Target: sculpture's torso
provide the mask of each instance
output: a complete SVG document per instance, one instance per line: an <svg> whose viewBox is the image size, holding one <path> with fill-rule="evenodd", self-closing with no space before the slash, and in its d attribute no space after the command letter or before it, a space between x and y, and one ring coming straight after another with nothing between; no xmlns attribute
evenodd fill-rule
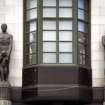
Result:
<svg viewBox="0 0 105 105"><path fill-rule="evenodd" d="M0 34L0 53L3 51L8 51L9 46L10 42L11 35L7 34Z"/></svg>

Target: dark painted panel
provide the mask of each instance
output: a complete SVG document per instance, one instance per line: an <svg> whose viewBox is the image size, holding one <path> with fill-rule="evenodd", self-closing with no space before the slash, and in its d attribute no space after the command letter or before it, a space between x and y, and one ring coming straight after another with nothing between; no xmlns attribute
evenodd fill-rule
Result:
<svg viewBox="0 0 105 105"><path fill-rule="evenodd" d="M87 68L76 66L34 66L30 67L25 68L27 67L25 67L23 71L23 86L27 86L31 85L30 86L34 85L38 83L39 84L75 84L86 85L91 86L91 70Z"/></svg>
<svg viewBox="0 0 105 105"><path fill-rule="evenodd" d="M77 66L69 66L49 65L51 66L45 65L34 65L36 66L25 67L23 71L23 88L22 95L24 100L27 101L45 100L68 100L83 101L87 102L91 100L92 96L91 85L91 72L90 68L83 67ZM30 74L30 76L27 75Z"/></svg>
<svg viewBox="0 0 105 105"><path fill-rule="evenodd" d="M26 86L30 84L31 85L35 85L37 81L37 72L36 68L30 68L30 70L29 68L27 72L27 70L23 72L23 86Z"/></svg>
<svg viewBox="0 0 105 105"><path fill-rule="evenodd" d="M79 101L87 103L85 102L91 102L92 100L92 94L90 93L92 93L90 89L88 87L86 88L85 86L85 88L81 86L82 87L76 87L78 88L74 87L69 88L69 91L68 89L66 93L64 90L64 93L61 91L62 95L57 93L59 92L57 91L52 94L47 93L43 95L40 93L40 96L39 94L36 96L29 97L28 94L32 94L27 92L30 92L29 91L25 92L27 91L24 92L27 93L27 97L26 95L25 99L23 96L23 101L26 102L30 102L43 101L41 100L48 101L56 101L54 100L59 101L75 101L73 102L78 101L79 103ZM54 95L55 93L56 95L57 96Z"/></svg>
<svg viewBox="0 0 105 105"><path fill-rule="evenodd" d="M79 68L79 84L88 85L90 85L91 87L92 83L92 76L91 69L80 67Z"/></svg>
<svg viewBox="0 0 105 105"><path fill-rule="evenodd" d="M64 84L62 85L67 84L78 84L79 76L78 77L79 72L78 74L78 68L64 67L58 67L54 66L56 67L52 66L48 67L49 66L42 66L44 67L39 67L38 70L38 84Z"/></svg>

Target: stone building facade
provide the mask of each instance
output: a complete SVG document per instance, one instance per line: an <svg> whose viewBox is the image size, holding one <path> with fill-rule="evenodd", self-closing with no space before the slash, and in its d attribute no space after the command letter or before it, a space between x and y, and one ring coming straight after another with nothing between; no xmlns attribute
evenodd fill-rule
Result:
<svg viewBox="0 0 105 105"><path fill-rule="evenodd" d="M24 104L28 105L28 103L24 103L22 97L22 87L23 63L23 49L24 51L23 44L23 22L23 0L0 0L0 24L5 23L7 23L8 27L8 32L13 35L13 48L11 56L10 69L9 81L10 81L12 88L13 86L12 93L12 97L13 105L24 105ZM102 105L104 102L104 96L105 78L104 72L105 66L105 61L104 57L105 55L104 48L102 45L102 36L105 35L105 1L103 0L91 0L91 58L92 76L92 91L93 97L90 103L92 104L90 105ZM36 104L32 102L33 103L29 103L29 105L32 104ZM46 101L45 104L47 104ZM76 103L79 104L79 102ZM61 101L60 103L62 104ZM85 103L80 103L83 104Z"/></svg>

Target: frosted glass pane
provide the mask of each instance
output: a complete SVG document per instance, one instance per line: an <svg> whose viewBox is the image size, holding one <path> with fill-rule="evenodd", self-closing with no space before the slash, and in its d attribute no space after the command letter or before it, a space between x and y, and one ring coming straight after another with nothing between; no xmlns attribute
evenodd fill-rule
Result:
<svg viewBox="0 0 105 105"><path fill-rule="evenodd" d="M56 6L56 0L43 0L43 6Z"/></svg>
<svg viewBox="0 0 105 105"><path fill-rule="evenodd" d="M72 41L72 31L60 31L59 34L59 40L62 41Z"/></svg>
<svg viewBox="0 0 105 105"><path fill-rule="evenodd" d="M72 17L72 9L70 8L59 8L59 17Z"/></svg>
<svg viewBox="0 0 105 105"><path fill-rule="evenodd" d="M43 63L56 63L56 53L43 53Z"/></svg>
<svg viewBox="0 0 105 105"><path fill-rule="evenodd" d="M43 52L56 52L56 42L43 42Z"/></svg>
<svg viewBox="0 0 105 105"><path fill-rule="evenodd" d="M72 54L60 54L59 57L59 63L72 63Z"/></svg>
<svg viewBox="0 0 105 105"><path fill-rule="evenodd" d="M27 0L27 9L28 9L32 8L37 7L37 0Z"/></svg>
<svg viewBox="0 0 105 105"><path fill-rule="evenodd" d="M29 58L29 63L31 64L35 64L36 62L36 55L34 54L32 55L30 55Z"/></svg>
<svg viewBox="0 0 105 105"><path fill-rule="evenodd" d="M30 32L30 43L33 42L37 41L36 40L36 32L32 32L31 34Z"/></svg>
<svg viewBox="0 0 105 105"><path fill-rule="evenodd" d="M59 30L72 30L72 21L60 21L59 24Z"/></svg>
<svg viewBox="0 0 105 105"><path fill-rule="evenodd" d="M78 0L78 8L84 9L84 0Z"/></svg>
<svg viewBox="0 0 105 105"><path fill-rule="evenodd" d="M56 31L43 31L43 41L56 41Z"/></svg>
<svg viewBox="0 0 105 105"><path fill-rule="evenodd" d="M85 32L85 23L83 22L78 22L78 30L82 32Z"/></svg>
<svg viewBox="0 0 105 105"><path fill-rule="evenodd" d="M43 17L56 17L56 8L43 8Z"/></svg>
<svg viewBox="0 0 105 105"><path fill-rule="evenodd" d="M43 29L48 30L56 30L56 21L43 21Z"/></svg>
<svg viewBox="0 0 105 105"><path fill-rule="evenodd" d="M30 31L35 31L36 29L36 22L30 22Z"/></svg>
<svg viewBox="0 0 105 105"><path fill-rule="evenodd" d="M68 42L60 42L59 45L59 52L72 52L72 43Z"/></svg>
<svg viewBox="0 0 105 105"><path fill-rule="evenodd" d="M33 19L37 18L37 9L33 9L29 11L27 11L27 20Z"/></svg>
<svg viewBox="0 0 105 105"><path fill-rule="evenodd" d="M30 43L30 49L29 47L30 53L31 54L36 52L36 43L32 43L31 45Z"/></svg>
<svg viewBox="0 0 105 105"><path fill-rule="evenodd" d="M72 6L72 0L59 0L59 6Z"/></svg>
<svg viewBox="0 0 105 105"><path fill-rule="evenodd" d="M85 15L84 10L80 10L79 8L78 13L78 18L84 20L85 19Z"/></svg>

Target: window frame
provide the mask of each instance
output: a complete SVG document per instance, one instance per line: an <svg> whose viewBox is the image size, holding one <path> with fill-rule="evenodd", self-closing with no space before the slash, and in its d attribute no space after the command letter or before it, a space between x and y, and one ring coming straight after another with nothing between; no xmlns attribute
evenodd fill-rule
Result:
<svg viewBox="0 0 105 105"><path fill-rule="evenodd" d="M80 60L79 62L79 57L78 50L79 52L78 45L78 19L79 21L78 16L78 0L72 0L72 7L69 8L72 8L72 18L68 18L71 19L72 19L72 27L76 27L74 28L72 28L72 43L73 49L72 56L73 60L72 64L80 65L82 64L79 64ZM43 33L43 21L44 17L43 19L40 17L43 17L43 4L42 0L38 0L37 3L37 30L38 28L37 33L38 37L37 38L38 42L37 43L37 49L36 64L43 64L42 61L43 55L41 50L43 46L42 40L41 42L43 35L42 37ZM90 15L91 17L90 12L91 11L90 4L90 0L88 0L89 4L89 8L88 12L89 16L89 31L88 35L86 39L86 44L87 42L89 43L87 47L88 50L85 51L88 53L88 57L86 57L86 65L89 66L91 65L91 39L90 35L91 31L90 28L91 30L90 20L91 22L90 18L91 20ZM24 46L23 44L24 48L23 46L24 49L23 54L23 61L24 65L28 65L28 63L26 55L29 56L29 54L25 54L28 52L25 52L25 48L26 44L27 43L25 33L26 27L25 23L26 23L25 19L26 21L26 12L25 14L26 8L25 9L26 5L25 7L26 3L26 0L23 0L23 8L24 6L23 13L24 13L23 20L24 27L23 28L23 32L24 36L23 34ZM55 20L58 20L59 16L58 13L59 15L59 0L56 0L57 5L56 8L56 15ZM59 25L58 28L56 30L56 34L58 34L58 35L56 35L58 38L56 39L59 39L59 30ZM60 51L57 51L57 60L59 60L58 56L59 54L58 52ZM59 45L57 45L57 49L59 49ZM59 65L61 63L55 63ZM61 19L63 19L62 17Z"/></svg>

